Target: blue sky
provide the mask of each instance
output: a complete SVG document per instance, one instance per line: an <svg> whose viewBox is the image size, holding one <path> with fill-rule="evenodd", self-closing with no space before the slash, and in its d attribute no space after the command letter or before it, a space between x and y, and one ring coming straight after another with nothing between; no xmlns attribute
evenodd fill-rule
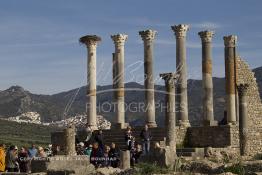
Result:
<svg viewBox="0 0 262 175"><path fill-rule="evenodd" d="M148 29L154 29L158 31L155 42L154 59L154 71L156 78L160 73L175 71L175 38L170 26L175 24L184 23L189 24L190 28L187 38L187 50L188 78L201 79L201 42L197 33L202 30L209 29L216 31L213 41L213 75L219 77L224 76L224 59L223 36L233 34L238 35L238 46L237 50L240 56L247 60L252 68L262 66L262 19L262 0L243 1L237 0L190 0L165 0L161 1L153 0L76 0L0 0L0 89L3 90L13 85L19 85L34 93L51 94L86 85L86 48L78 43L79 37L88 34L95 34L101 36L102 40L97 49L97 57L98 85L112 84L111 72L113 45L110 34L123 33L129 35L125 47L126 81L132 81L143 82L143 46L138 31ZM159 85L162 81L156 80Z"/></svg>

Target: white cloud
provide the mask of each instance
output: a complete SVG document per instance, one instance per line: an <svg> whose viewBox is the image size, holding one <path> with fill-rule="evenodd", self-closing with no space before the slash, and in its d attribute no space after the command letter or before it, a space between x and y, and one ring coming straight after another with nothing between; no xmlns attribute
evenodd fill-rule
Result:
<svg viewBox="0 0 262 175"><path fill-rule="evenodd" d="M195 28L200 29L198 28L209 30L207 29L211 30L218 29L218 28L222 28L222 25L218 23L212 22L205 21L207 22L194 23L190 25L192 28Z"/></svg>
<svg viewBox="0 0 262 175"><path fill-rule="evenodd" d="M191 48L196 49L194 48L199 48L203 47L201 45L201 41L197 42L199 41L190 41L190 40L186 42L186 46L187 48ZM155 41L156 44L163 45L175 45L176 43L176 41L174 40L167 40L163 39L159 39ZM214 43L213 42L212 47L217 48L219 48L224 47L223 43Z"/></svg>

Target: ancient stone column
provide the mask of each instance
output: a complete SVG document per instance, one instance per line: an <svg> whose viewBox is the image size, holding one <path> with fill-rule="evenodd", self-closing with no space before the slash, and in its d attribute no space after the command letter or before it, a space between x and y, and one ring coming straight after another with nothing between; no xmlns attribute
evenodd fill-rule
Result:
<svg viewBox="0 0 262 175"><path fill-rule="evenodd" d="M248 117L247 100L247 92L249 85L247 84L241 84L237 86L238 93L239 97L239 129L240 153L242 155L247 155L248 151L247 141L248 139Z"/></svg>
<svg viewBox="0 0 262 175"><path fill-rule="evenodd" d="M87 127L90 127L94 129L97 129L96 118L97 113L96 112L96 50L98 42L101 41L101 38L95 35L89 35L81 37L79 41L87 46L88 52L88 57L87 76L87 122Z"/></svg>
<svg viewBox="0 0 262 175"><path fill-rule="evenodd" d="M176 74L174 73L164 73L159 75L165 81L166 93L166 112L167 136L166 140L167 142L166 144L175 150L176 146L176 120L175 96L175 86Z"/></svg>
<svg viewBox="0 0 262 175"><path fill-rule="evenodd" d="M117 66L116 68L117 65L116 64L115 53L112 53L112 72L113 84L112 88L113 86L113 102L116 102L116 90L115 92L116 88L116 77L117 79L116 74L117 73L116 70Z"/></svg>
<svg viewBox="0 0 262 175"><path fill-rule="evenodd" d="M73 125L69 126L68 128L64 129L65 147L65 155L67 155L71 156L76 155L75 144L75 126Z"/></svg>
<svg viewBox="0 0 262 175"><path fill-rule="evenodd" d="M145 92L146 112L146 122L149 127L156 127L157 125L155 119L155 109L154 90L154 85L153 66L153 43L156 33L156 31L152 30L146 30L144 31L140 31L139 33L141 37L144 42L144 80Z"/></svg>
<svg viewBox="0 0 262 175"><path fill-rule="evenodd" d="M206 126L213 126L218 124L215 120L214 122L213 102L213 90L212 71L212 48L211 44L214 33L213 31L202 31L198 33L201 39L202 43L202 78L203 98L203 125Z"/></svg>
<svg viewBox="0 0 262 175"><path fill-rule="evenodd" d="M226 36L224 37L225 53L225 74L226 94L226 104L227 116L227 120L228 124L236 124L236 88L235 75L236 77L235 70L235 49L237 37L233 35L229 35L231 36Z"/></svg>
<svg viewBox="0 0 262 175"><path fill-rule="evenodd" d="M116 70L116 90L117 88L116 97L116 117L117 115L116 122L117 126L120 126L121 128L125 127L125 113L124 94L124 46L126 39L127 41L128 36L124 34L115 34L117 35L112 35L111 37L114 42L115 46L115 52Z"/></svg>
<svg viewBox="0 0 262 175"><path fill-rule="evenodd" d="M171 27L175 34L176 38L176 72L178 76L177 92L178 110L179 125L185 127L191 126L190 125L188 117L188 107L187 86L187 74L186 53L186 34L189 29L189 26L184 24L180 24L178 25L171 26Z"/></svg>

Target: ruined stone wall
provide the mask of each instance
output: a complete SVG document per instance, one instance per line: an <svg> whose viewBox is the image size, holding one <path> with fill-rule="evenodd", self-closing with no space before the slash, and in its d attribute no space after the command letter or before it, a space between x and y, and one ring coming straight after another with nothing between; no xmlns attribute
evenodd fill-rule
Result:
<svg viewBox="0 0 262 175"><path fill-rule="evenodd" d="M223 125L225 126L210 126L192 127L188 128L188 136L187 134L188 140L188 145L191 147L212 147L216 148L220 147L229 147L231 144L231 126L227 125Z"/></svg>
<svg viewBox="0 0 262 175"><path fill-rule="evenodd" d="M246 83L250 84L249 85L248 91L247 93L248 99L247 97L248 118L249 124L248 122L249 127L248 128L248 142L249 154L254 155L258 153L262 153L262 105L259 92L258 90L258 86L254 74L249 67L248 64L239 57L238 56L236 60L237 84Z"/></svg>

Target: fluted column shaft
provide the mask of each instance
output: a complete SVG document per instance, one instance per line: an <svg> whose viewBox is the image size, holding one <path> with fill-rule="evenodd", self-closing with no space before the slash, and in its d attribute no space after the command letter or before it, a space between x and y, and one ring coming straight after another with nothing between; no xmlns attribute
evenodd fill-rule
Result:
<svg viewBox="0 0 262 175"><path fill-rule="evenodd" d="M116 62L116 80L115 85L117 90L116 95L116 123L122 128L124 127L125 123L125 112L124 93L124 47L125 41L126 41L128 36L124 34L115 34L117 35L112 35L111 37L115 45L115 53L114 58Z"/></svg>
<svg viewBox="0 0 262 175"><path fill-rule="evenodd" d="M242 155L247 155L248 151L248 147L247 143L248 139L248 117L247 100L247 96L248 84L241 84L237 87L239 98L239 129L240 153Z"/></svg>
<svg viewBox="0 0 262 175"><path fill-rule="evenodd" d="M112 72L113 86L112 85L113 89L113 102L117 101L116 100L116 90L115 92L116 88L116 81L117 77L116 72L116 64L115 53L112 53Z"/></svg>
<svg viewBox="0 0 262 175"><path fill-rule="evenodd" d="M96 109L96 50L98 42L101 41L101 38L95 35L88 35L80 38L80 42L86 45L88 50L88 54L87 76L87 82L88 80L87 87L87 126L88 126L94 129L97 129L96 118L97 114Z"/></svg>
<svg viewBox="0 0 262 175"><path fill-rule="evenodd" d="M186 53L186 32L188 31L189 27L190 26L183 24L179 24L181 25L176 25L171 27L174 32L175 32L176 40L176 70L179 77L178 78L177 91L178 111L179 125L182 126L186 126L184 127L190 126L188 115L188 105L187 84L187 74Z"/></svg>
<svg viewBox="0 0 262 175"><path fill-rule="evenodd" d="M166 116L167 132L167 145L173 148L175 152L176 148L176 120L175 95L175 84L176 74L172 73L163 73L165 74L160 74L160 77L165 80L166 94Z"/></svg>
<svg viewBox="0 0 262 175"><path fill-rule="evenodd" d="M153 43L156 33L156 31L150 30L146 30L144 31L140 31L139 34L141 35L142 39L144 42L144 79L145 93L146 113L146 122L149 127L156 127L155 114L155 109L154 90L154 85L153 66Z"/></svg>
<svg viewBox="0 0 262 175"><path fill-rule="evenodd" d="M211 45L213 34L214 36L214 32L210 31L203 31L198 33L201 39L202 43L202 78L203 98L203 125L205 126L209 126L216 125L218 124L214 121L213 102L213 89L212 70L212 43Z"/></svg>
<svg viewBox="0 0 262 175"><path fill-rule="evenodd" d="M225 36L224 38L225 50L225 69L226 97L226 104L227 116L227 120L228 124L235 124L236 122L236 88L235 75L236 77L235 70L235 49L237 37L232 35L228 36Z"/></svg>

